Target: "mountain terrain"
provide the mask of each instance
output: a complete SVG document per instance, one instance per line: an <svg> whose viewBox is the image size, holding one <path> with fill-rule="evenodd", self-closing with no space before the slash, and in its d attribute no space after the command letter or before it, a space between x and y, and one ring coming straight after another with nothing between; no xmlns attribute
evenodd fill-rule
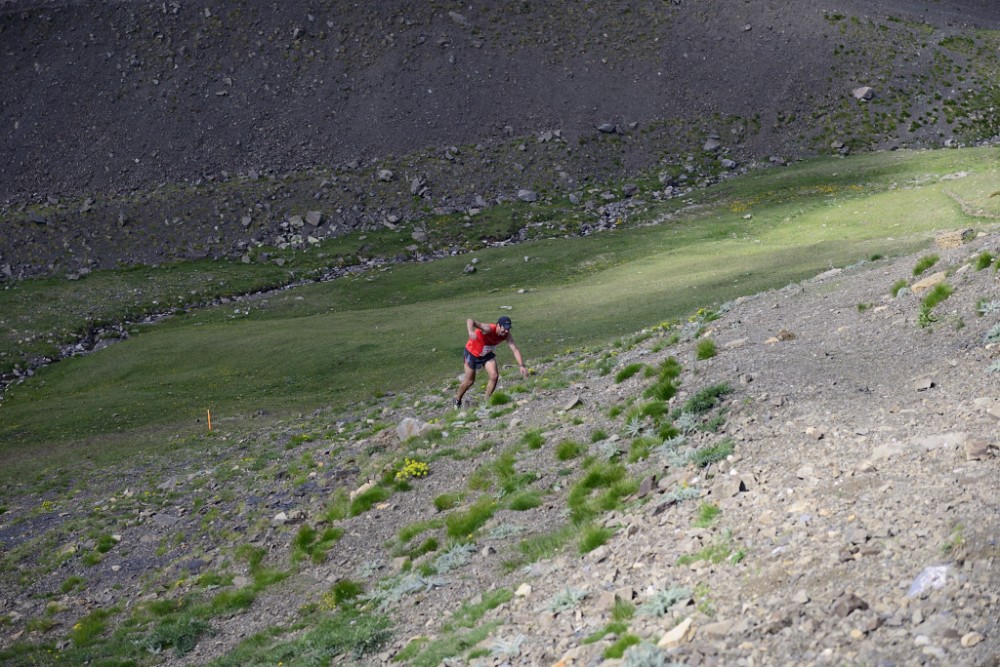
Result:
<svg viewBox="0 0 1000 667"><path fill-rule="evenodd" d="M919 239L925 250L891 259L880 255L775 289L680 314L597 348L527 350L532 373L522 380L501 348L503 381L490 401L478 383L459 409L452 402L458 379L286 415L207 415L195 437L142 428L163 442L154 453L138 447L119 465L94 465L87 437L39 454L57 462L11 481L0 493L0 663L7 665L477 665L644 667L648 665L1000 665L999 439L1000 241L988 187L968 201L949 190L949 204L969 226ZM368 277L392 263L422 261L550 235L581 236L617 228L622 220L757 168L780 169L804 157L900 148L993 145L999 136L1000 12L989 0L803 0L654 0L467 4L456 2L99 2L0 0L0 280L11 294L26 285L88 285L95 273L208 258L239 268L287 268L276 289L310 278ZM168 284L178 304L154 299L135 316L152 318L204 307L197 293ZM127 333L133 324L90 315L81 354L102 345L95 331ZM35 389L50 380L5 360L5 381ZM41 369L54 358L27 349L45 334L7 331ZM941 173L884 186L895 195L926 180L959 181L969 173ZM758 201L732 200L729 213L751 224ZM386 229L413 244L383 252L374 239ZM153 278L122 270L140 293Z"/></svg>
<svg viewBox="0 0 1000 667"><path fill-rule="evenodd" d="M328 237L387 225L420 236L438 216L490 208L518 197L543 200L572 196L572 206L597 218L619 215L589 189L610 188L615 197L672 197L758 165L777 165L808 155L886 148L977 144L997 136L999 14L989 0L899 0L815 2L644 0L607 4L588 2L505 3L409 2L47 2L8 0L0 4L0 42L5 93L0 102L0 207L5 232L0 240L0 266L5 280L205 257L234 257L256 262L260 246L309 247ZM500 237L517 238L517 226Z"/></svg>
<svg viewBox="0 0 1000 667"><path fill-rule="evenodd" d="M0 534L4 549L1 655L7 664L228 664L719 665L996 665L1000 659L997 464L998 291L995 261L1000 239L993 233L942 235L934 252L862 263L638 332L608 349L575 351L532 364L532 378L503 381L497 399L485 402L480 382L459 411L451 403L456 381L424 394L399 394L372 400L349 412L320 411L256 429L234 428L225 419L184 455L150 456L77 480L41 476L7 498ZM935 291L949 295L926 308Z"/></svg>

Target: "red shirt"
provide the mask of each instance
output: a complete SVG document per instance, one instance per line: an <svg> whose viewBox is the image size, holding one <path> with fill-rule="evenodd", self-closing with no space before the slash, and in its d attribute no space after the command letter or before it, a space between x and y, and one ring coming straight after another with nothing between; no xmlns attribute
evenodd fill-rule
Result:
<svg viewBox="0 0 1000 667"><path fill-rule="evenodd" d="M475 334L475 338L469 339L466 345L466 350L475 357L481 357L493 352L496 345L506 340L509 334L505 334L501 337L497 332L497 324L489 324L490 332L484 332L480 329L476 327Z"/></svg>

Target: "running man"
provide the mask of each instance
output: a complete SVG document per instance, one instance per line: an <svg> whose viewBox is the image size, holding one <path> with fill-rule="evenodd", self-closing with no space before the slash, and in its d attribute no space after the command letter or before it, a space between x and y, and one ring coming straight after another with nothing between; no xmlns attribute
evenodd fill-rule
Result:
<svg viewBox="0 0 1000 667"><path fill-rule="evenodd" d="M499 343L507 342L518 364L521 375L526 378L529 374L520 351L513 339L511 333L512 322L508 316L501 316L495 324L482 323L471 319L467 319L468 339L464 353L464 365L465 375L455 400L455 406L461 409L463 396L476 380L476 371L481 368L485 368L488 375L488 383L486 388L485 397L488 401L496 386L499 378L499 372L494 350Z"/></svg>

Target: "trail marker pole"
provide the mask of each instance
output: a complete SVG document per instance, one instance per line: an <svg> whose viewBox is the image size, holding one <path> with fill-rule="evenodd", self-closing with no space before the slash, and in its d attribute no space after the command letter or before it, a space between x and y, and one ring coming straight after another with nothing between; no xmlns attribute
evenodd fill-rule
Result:
<svg viewBox="0 0 1000 667"><path fill-rule="evenodd" d="M210 410L207 410L207 417L208 431L212 431L211 414Z"/></svg>

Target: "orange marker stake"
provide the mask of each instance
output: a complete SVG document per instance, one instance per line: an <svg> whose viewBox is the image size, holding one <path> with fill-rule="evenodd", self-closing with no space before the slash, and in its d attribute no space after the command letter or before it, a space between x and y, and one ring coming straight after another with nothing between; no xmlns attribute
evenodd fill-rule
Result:
<svg viewBox="0 0 1000 667"><path fill-rule="evenodd" d="M207 410L207 416L208 430L212 432L211 415L210 410Z"/></svg>

